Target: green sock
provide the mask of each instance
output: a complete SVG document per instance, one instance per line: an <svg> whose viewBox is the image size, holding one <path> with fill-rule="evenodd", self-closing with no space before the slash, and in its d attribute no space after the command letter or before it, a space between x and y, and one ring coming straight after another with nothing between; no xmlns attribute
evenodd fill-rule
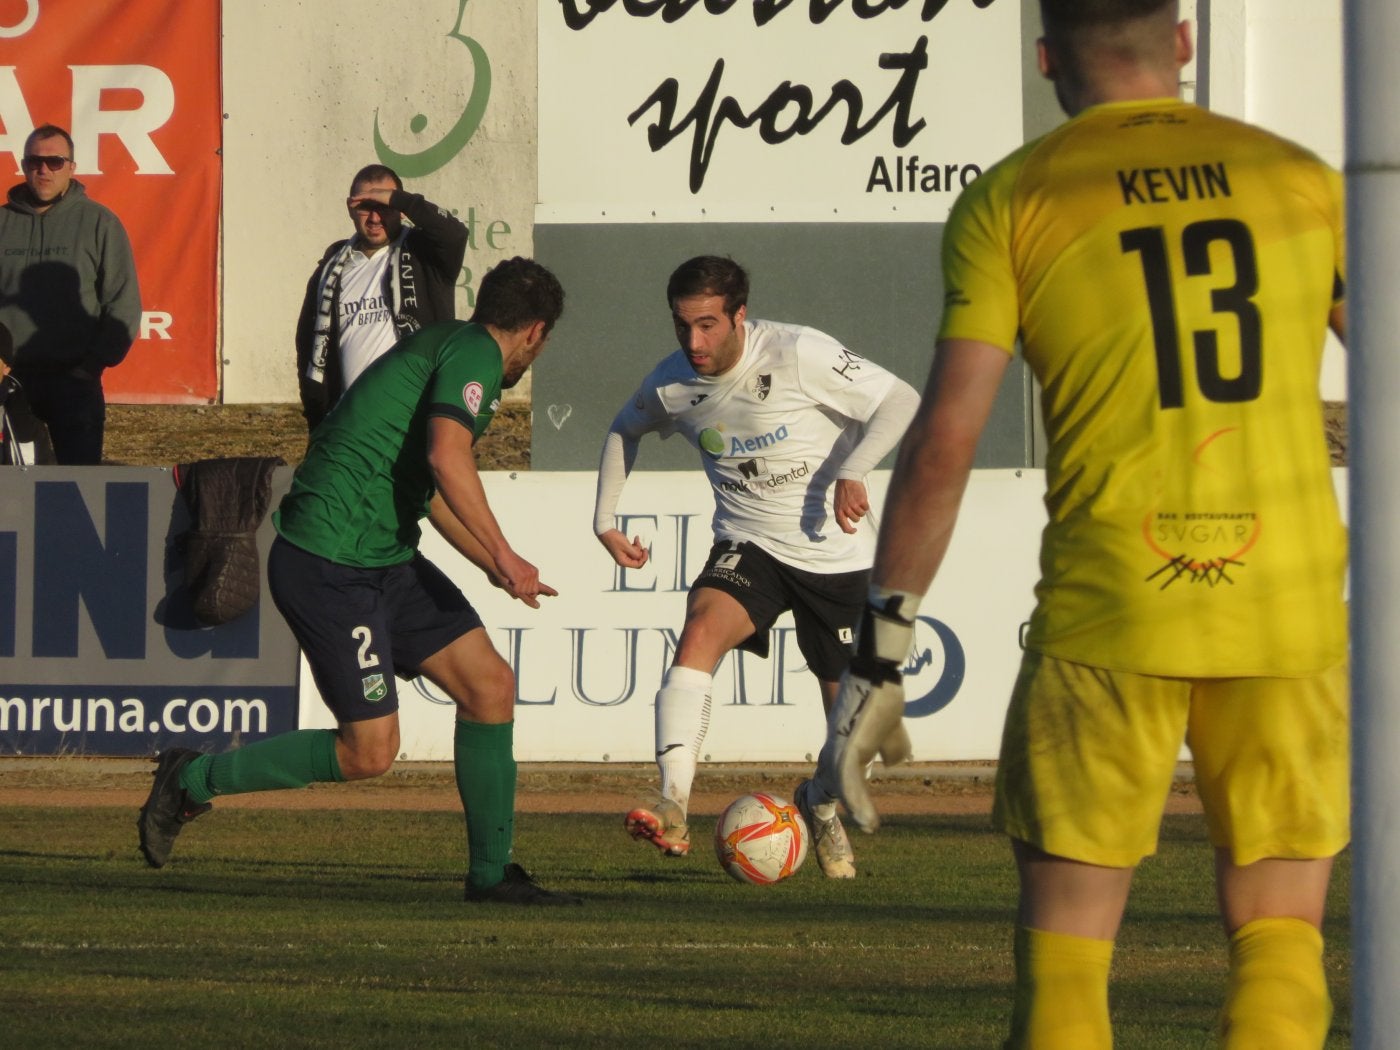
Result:
<svg viewBox="0 0 1400 1050"><path fill-rule="evenodd" d="M202 803L220 795L304 787L313 782L340 782L344 780L336 755L336 733L330 730L300 730L281 734L219 755L200 755L181 771L180 784L193 802Z"/></svg>
<svg viewBox="0 0 1400 1050"><path fill-rule="evenodd" d="M513 756L513 723L487 724L457 720L454 741L454 760L457 785L465 813L469 859L467 886L473 889L484 889L503 881L505 866L511 858L516 777L516 763Z"/></svg>

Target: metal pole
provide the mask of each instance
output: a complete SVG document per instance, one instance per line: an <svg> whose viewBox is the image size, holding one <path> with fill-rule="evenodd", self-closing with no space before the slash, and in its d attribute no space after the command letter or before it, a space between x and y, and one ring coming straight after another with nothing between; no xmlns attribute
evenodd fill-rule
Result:
<svg viewBox="0 0 1400 1050"><path fill-rule="evenodd" d="M1400 643L1400 388L1400 109L1400 67L1393 58L1400 45L1400 5L1393 0L1345 0L1345 24L1348 226L1348 349L1352 656L1353 836L1352 920L1353 946L1354 1046L1359 1050L1394 1047L1400 1031L1400 785L1400 664L1393 657Z"/></svg>

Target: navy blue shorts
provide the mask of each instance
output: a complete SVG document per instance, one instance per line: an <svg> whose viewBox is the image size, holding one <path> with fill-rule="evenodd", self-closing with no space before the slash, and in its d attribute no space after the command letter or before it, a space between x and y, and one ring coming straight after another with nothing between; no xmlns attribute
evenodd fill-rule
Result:
<svg viewBox="0 0 1400 1050"><path fill-rule="evenodd" d="M750 542L720 541L713 545L708 561L691 586L718 589L735 598L747 611L756 631L737 647L763 658L768 657L770 628L781 613L792 610L797 642L810 670L819 680L836 682L849 665L854 649L854 633L867 597L870 574L868 570L843 573L815 573L788 566Z"/></svg>
<svg viewBox="0 0 1400 1050"><path fill-rule="evenodd" d="M319 692L340 723L368 720L396 712L398 703L395 675L408 681L419 674L422 662L468 632L484 625L464 595L440 570L419 553L408 563L380 568L363 568L341 565L306 551L278 536L267 559L271 595L304 652Z"/></svg>

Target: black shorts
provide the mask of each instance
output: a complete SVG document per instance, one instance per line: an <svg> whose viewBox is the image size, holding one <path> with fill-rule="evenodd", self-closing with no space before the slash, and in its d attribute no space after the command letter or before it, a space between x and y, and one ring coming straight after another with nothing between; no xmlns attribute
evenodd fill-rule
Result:
<svg viewBox="0 0 1400 1050"><path fill-rule="evenodd" d="M423 661L483 623L463 594L443 573L419 553L408 563L380 568L360 568L338 564L306 551L278 536L267 558L270 594L304 652L320 694L340 723L361 721L389 714L398 709L395 676L408 680L416 676Z"/></svg>
<svg viewBox="0 0 1400 1050"><path fill-rule="evenodd" d="M812 673L822 681L837 681L848 666L853 653L854 632L867 597L870 574L868 570L843 573L816 573L789 567L750 542L719 541L712 547L708 560L692 585L694 589L705 587L721 590L735 598L747 610L756 630L738 647L766 659L769 652L769 631L778 616L789 609L794 615L797 643Z"/></svg>

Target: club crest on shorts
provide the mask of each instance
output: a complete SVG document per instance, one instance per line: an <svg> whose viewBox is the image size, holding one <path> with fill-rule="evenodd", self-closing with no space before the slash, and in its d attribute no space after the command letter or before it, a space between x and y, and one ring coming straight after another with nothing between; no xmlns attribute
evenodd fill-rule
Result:
<svg viewBox="0 0 1400 1050"><path fill-rule="evenodd" d="M462 396L465 406L474 415L479 413L484 395L484 389L479 382L474 381L467 384L463 389Z"/></svg>
<svg viewBox="0 0 1400 1050"><path fill-rule="evenodd" d="M379 702L386 698L388 692L386 683L382 673L373 673L362 678L363 695L367 702Z"/></svg>
<svg viewBox="0 0 1400 1050"><path fill-rule="evenodd" d="M730 552L718 556L715 560L713 568L717 571L732 571L736 570L740 562L742 556L740 552Z"/></svg>

